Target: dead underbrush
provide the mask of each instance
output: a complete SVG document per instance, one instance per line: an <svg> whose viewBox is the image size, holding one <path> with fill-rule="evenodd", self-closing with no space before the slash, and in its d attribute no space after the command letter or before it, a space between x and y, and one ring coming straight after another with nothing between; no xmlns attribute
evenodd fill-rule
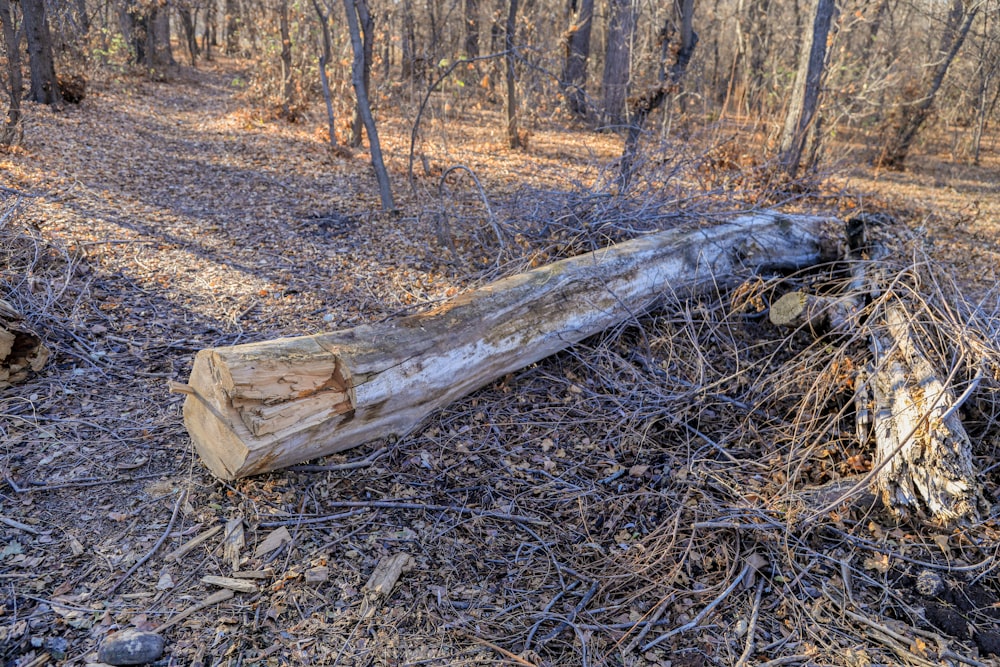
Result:
<svg viewBox="0 0 1000 667"><path fill-rule="evenodd" d="M167 629L167 664L519 665L750 665L985 664L1000 652L997 523L993 513L980 524L947 531L895 523L857 483L872 466L871 453L854 434L853 385L863 343L779 332L766 321L767 305L795 286L830 291L846 279L843 265L790 276L751 276L734 292L677 302L503 379L453 405L405 436L281 472L225 484L211 478L192 454L166 379L184 380L196 349L371 320L426 306L474 283L680 222L709 222L724 211L765 205L849 212L874 206L910 222L924 215L846 190L775 183L765 163L729 161L727 149L688 150L648 161L629 195L616 194L598 162L577 162L564 178L581 186L553 188L552 164L580 149L508 156L499 164L467 144L449 147L447 164L466 164L438 190L442 170L422 177L402 216L371 215L364 164L334 160L285 130L226 126L244 117L228 106L224 73L204 73L175 100L168 85L157 86L159 113L132 117L130 103L107 89L69 117L35 116L50 145L78 145L97 130L90 115L113 113L147 143L87 144L87 173L75 159L43 154L6 156L8 188L41 196L5 195L0 237L2 297L17 305L54 349L46 371L0 396L2 658L5 664L84 664L108 632L128 625L151 630L209 598L215 589L201 578L242 572L253 590L204 606ZM902 224L886 230L899 292L909 294L931 355L960 391L978 383L962 409L988 493L998 488L998 318L995 291L972 303L929 237ZM365 585L379 561L401 552L413 557L390 596L375 596ZM299 142L294 166L263 159L281 153L283 142ZM208 538L180 556L176 549L211 531ZM144 166L118 173L120 160Z"/></svg>

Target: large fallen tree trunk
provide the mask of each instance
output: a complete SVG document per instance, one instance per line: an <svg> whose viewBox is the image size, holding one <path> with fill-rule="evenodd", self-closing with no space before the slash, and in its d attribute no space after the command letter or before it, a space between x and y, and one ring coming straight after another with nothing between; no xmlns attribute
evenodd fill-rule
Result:
<svg viewBox="0 0 1000 667"><path fill-rule="evenodd" d="M428 414L506 374L540 360L587 337L643 313L667 293L680 296L711 292L733 284L749 271L792 270L836 258L840 252L836 221L826 218L763 213L695 231L670 231L649 235L507 278L463 295L430 312L383 323L324 334L202 350L197 354L188 386L174 387L189 394L184 405L184 422L204 462L219 478L232 479L278 468L342 450L381 437L404 434Z"/></svg>
<svg viewBox="0 0 1000 667"><path fill-rule="evenodd" d="M49 357L49 352L39 336L25 325L22 316L6 301L0 299L0 390L27 378L29 371L40 371Z"/></svg>

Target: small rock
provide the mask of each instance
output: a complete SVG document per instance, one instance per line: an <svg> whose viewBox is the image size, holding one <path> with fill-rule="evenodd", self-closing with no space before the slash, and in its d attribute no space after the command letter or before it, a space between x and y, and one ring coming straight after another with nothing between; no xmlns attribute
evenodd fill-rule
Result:
<svg viewBox="0 0 1000 667"><path fill-rule="evenodd" d="M164 638L158 634L130 628L120 631L108 636L100 647L98 654L98 661L112 665L140 665L149 663L158 659L163 653L165 646Z"/></svg>
<svg viewBox="0 0 1000 667"><path fill-rule="evenodd" d="M917 576L916 581L916 589L919 594L927 597L938 596L945 591L945 585L943 579L939 574L930 570L921 570Z"/></svg>
<svg viewBox="0 0 1000 667"><path fill-rule="evenodd" d="M59 661L65 659L68 648L68 642L65 638L59 637L53 637L46 639L45 644L46 649L54 660Z"/></svg>

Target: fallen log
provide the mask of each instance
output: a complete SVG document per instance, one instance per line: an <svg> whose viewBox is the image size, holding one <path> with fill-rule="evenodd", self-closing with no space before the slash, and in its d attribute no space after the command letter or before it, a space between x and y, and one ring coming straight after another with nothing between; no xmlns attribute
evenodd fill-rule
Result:
<svg viewBox="0 0 1000 667"><path fill-rule="evenodd" d="M404 434L428 414L506 374L534 363L587 337L645 312L665 294L682 297L732 286L749 271L793 270L839 257L838 223L830 218L764 213L697 230L661 232L544 266L471 291L427 313L331 333L208 349L198 352L188 384L173 389L187 393L183 420L203 461L216 476L228 480L276 469L349 448L377 438Z"/></svg>
<svg viewBox="0 0 1000 667"><path fill-rule="evenodd" d="M875 450L873 471L867 476L871 490L880 497L884 505L898 520L916 519L942 526L975 523L987 506L972 455L972 444L957 412L956 397L946 381L942 382L909 326L914 319L910 305L894 291L883 267L877 264L889 255L883 245L856 242L858 220L848 222L848 237L852 242L852 278L842 295L813 295L798 291L785 294L772 305L769 317L773 324L790 328L807 328L816 335L861 333L867 337L871 357L854 378L856 427L860 445L874 439Z"/></svg>
<svg viewBox="0 0 1000 667"><path fill-rule="evenodd" d="M24 324L22 315L7 301L0 299L0 389L10 386L27 378L30 371L40 371L49 357L49 351L38 335Z"/></svg>
<svg viewBox="0 0 1000 667"><path fill-rule="evenodd" d="M873 361L869 371L874 402L873 423L876 474L872 486L888 509L901 519L914 518L943 526L974 524L980 520L980 511L988 508L980 478L973 459L971 442L958 413L955 394L946 381L941 380L914 337L910 323L912 318L900 300L891 297L884 309L882 327L874 329L870 338Z"/></svg>

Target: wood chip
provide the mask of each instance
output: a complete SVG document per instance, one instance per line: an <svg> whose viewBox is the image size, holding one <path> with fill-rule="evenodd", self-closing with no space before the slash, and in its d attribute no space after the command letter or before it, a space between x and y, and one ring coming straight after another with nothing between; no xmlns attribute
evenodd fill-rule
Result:
<svg viewBox="0 0 1000 667"><path fill-rule="evenodd" d="M226 525L224 541L224 559L230 563L233 571L239 569L241 551L245 544L245 538L242 515L240 515L228 521Z"/></svg>
<svg viewBox="0 0 1000 667"><path fill-rule="evenodd" d="M222 524L217 524L198 535L165 556L164 560L169 562L178 560L189 552L221 531L223 527Z"/></svg>
<svg viewBox="0 0 1000 667"><path fill-rule="evenodd" d="M207 575L201 578L202 583L244 593L254 593L258 591L258 586L244 579Z"/></svg>
<svg viewBox="0 0 1000 667"><path fill-rule="evenodd" d="M411 570L415 562L412 556L401 552L381 559L364 587L365 591L379 597L387 597L403 572Z"/></svg>
<svg viewBox="0 0 1000 667"><path fill-rule="evenodd" d="M286 527L280 527L269 534L257 547L254 554L255 559L261 557L279 548L283 545L292 541L292 537Z"/></svg>
<svg viewBox="0 0 1000 667"><path fill-rule="evenodd" d="M177 614L154 630L155 633L160 633L199 611L213 605L229 600L235 596L234 591L227 589L223 589L214 593L201 602Z"/></svg>

